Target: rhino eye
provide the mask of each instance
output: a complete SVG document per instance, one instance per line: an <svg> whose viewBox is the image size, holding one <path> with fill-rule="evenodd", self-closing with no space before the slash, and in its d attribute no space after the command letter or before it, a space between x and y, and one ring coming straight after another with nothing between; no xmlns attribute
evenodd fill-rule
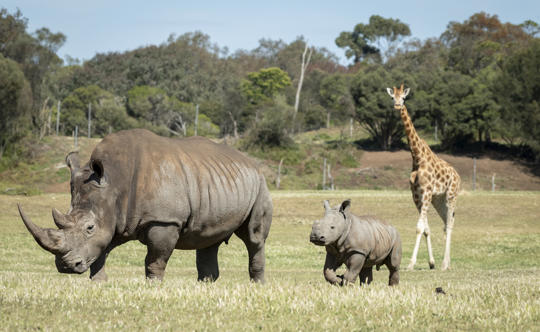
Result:
<svg viewBox="0 0 540 332"><path fill-rule="evenodd" d="M329 228L333 229L336 227L332 226Z"/></svg>
<svg viewBox="0 0 540 332"><path fill-rule="evenodd" d="M92 233L95 227L95 225L93 224L91 224L87 226L86 230L88 233Z"/></svg>

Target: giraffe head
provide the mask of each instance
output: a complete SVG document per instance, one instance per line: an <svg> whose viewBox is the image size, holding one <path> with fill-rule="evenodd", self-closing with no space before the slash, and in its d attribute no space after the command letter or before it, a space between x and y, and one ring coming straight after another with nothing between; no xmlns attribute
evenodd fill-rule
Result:
<svg viewBox="0 0 540 332"><path fill-rule="evenodd" d="M393 90L387 87L387 91L389 95L393 98L394 102L394 108L397 109L401 109L403 106L405 97L407 96L410 90L410 88L404 89L404 85L402 83L399 89L393 86Z"/></svg>

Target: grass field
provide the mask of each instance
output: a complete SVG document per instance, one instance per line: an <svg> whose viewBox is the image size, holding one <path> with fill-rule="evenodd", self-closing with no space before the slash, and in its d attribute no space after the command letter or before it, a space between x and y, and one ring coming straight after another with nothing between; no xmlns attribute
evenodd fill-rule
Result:
<svg viewBox="0 0 540 332"><path fill-rule="evenodd" d="M400 286L393 288L386 286L388 274L384 267L378 272L374 271L374 282L366 287L357 286L341 288L328 285L322 275L324 249L310 244L308 238L312 221L323 215L322 200L329 198L333 206L346 198L352 198L352 210L357 214L374 214L391 222L399 231L403 240L403 268L407 265L412 251L417 214L408 191L365 191L301 192L273 192L274 218L266 249L267 256L266 285L253 284L248 281L246 249L236 236L220 249L220 279L214 284L196 282L195 256L193 251L176 251L170 259L163 282L147 282L144 277L145 246L135 241L113 250L107 263L109 282L91 283L87 275L63 275L56 272L53 256L40 248L25 229L17 214L16 202L22 203L29 216L39 225L52 227L51 207L66 211L69 204L69 195L0 196L0 330L174 330L178 331L255 330L320 331L333 330L430 330L540 331L540 192L465 192L459 197L453 241L451 271L440 271L444 238L441 221L432 210L429 215L437 270L428 270L425 242L421 245L416 271L402 271ZM447 295L435 294L435 287L442 287Z"/></svg>

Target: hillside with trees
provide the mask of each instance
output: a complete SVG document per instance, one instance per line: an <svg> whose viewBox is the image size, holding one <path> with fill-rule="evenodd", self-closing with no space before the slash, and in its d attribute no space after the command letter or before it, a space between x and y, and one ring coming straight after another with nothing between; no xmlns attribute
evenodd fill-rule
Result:
<svg viewBox="0 0 540 332"><path fill-rule="evenodd" d="M71 136L77 130L78 135L99 138L121 129L146 128L164 136L181 137L197 134L229 142L253 155L279 150L274 159L278 163L289 150L298 149L302 133L323 128L347 128L353 123L362 129L362 137L349 145L355 149L391 151L404 148L404 129L384 88L402 83L411 88L407 106L417 129L432 140L438 150L450 153L483 153L495 150L505 158L516 158L536 169L540 159L540 26L531 20L518 25L500 21L496 14L476 13L463 22L449 22L442 36L425 40L416 39L406 22L375 15L336 36L336 44L345 50L351 62L348 66L341 65L336 56L324 48L308 44L303 36L289 43L278 40L261 39L256 49L232 51L211 42L211 37L199 31L173 35L159 45L151 45L124 52L99 53L84 63L70 57L64 61L56 54L66 40L65 34L44 28L28 32L28 21L20 11L13 13L0 9L0 173L31 157L28 146L50 135ZM89 112L92 131L88 132Z"/></svg>

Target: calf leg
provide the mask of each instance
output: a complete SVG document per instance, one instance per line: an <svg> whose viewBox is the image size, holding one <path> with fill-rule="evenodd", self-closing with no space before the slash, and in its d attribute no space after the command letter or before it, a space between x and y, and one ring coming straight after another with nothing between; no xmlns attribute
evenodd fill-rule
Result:
<svg viewBox="0 0 540 332"><path fill-rule="evenodd" d="M145 236L145 240L147 247L147 255L145 259L145 267L146 277L149 279L155 279L162 280L167 263L178 241L179 235L179 231L178 226L160 223L154 223L147 228Z"/></svg>
<svg viewBox="0 0 540 332"><path fill-rule="evenodd" d="M372 267L365 267L364 269L363 267L360 273L360 283L362 284L366 283L369 284L372 282L373 278L372 271Z"/></svg>
<svg viewBox="0 0 540 332"><path fill-rule="evenodd" d="M363 267L365 260L365 255L356 253L350 256L347 261L346 266L347 264L347 269L343 277L343 285L354 283L359 275Z"/></svg>
<svg viewBox="0 0 540 332"><path fill-rule="evenodd" d="M218 243L214 245L207 248L201 249L196 250L196 262L198 273L198 281L213 281L217 280L219 276L218 257L218 250L221 243Z"/></svg>

